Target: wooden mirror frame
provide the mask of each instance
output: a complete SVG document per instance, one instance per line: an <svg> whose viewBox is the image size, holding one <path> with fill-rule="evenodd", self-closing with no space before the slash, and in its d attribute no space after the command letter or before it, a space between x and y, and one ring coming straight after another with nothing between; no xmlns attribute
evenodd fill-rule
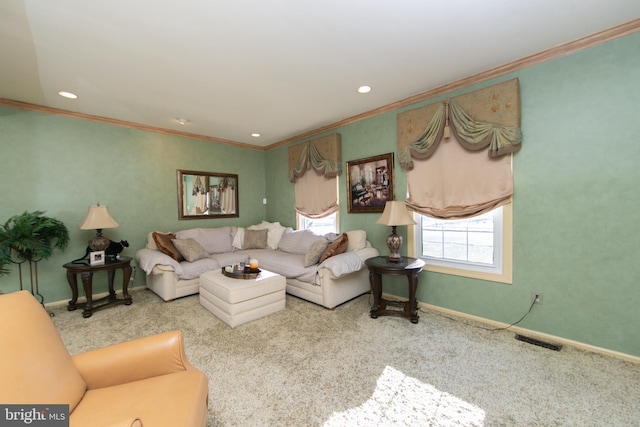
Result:
<svg viewBox="0 0 640 427"><path fill-rule="evenodd" d="M178 214L179 220L226 218L239 218L239 198L238 175L222 173L185 170L177 170L177 178ZM224 196L220 190L220 184L226 189L230 187L232 192ZM227 213L224 209L225 199L227 204L233 204ZM203 206L197 207L198 202ZM193 184L198 179L198 184ZM206 188L206 193L201 192Z"/></svg>

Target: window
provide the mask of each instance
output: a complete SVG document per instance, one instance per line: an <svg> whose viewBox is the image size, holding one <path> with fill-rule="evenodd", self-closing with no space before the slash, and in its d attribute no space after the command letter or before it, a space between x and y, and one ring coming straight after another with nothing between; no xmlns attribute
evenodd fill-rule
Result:
<svg viewBox="0 0 640 427"><path fill-rule="evenodd" d="M321 235L329 233L337 233L338 227L337 212L330 215L323 218L312 219L298 213L297 215L298 229L306 229L310 230L316 234Z"/></svg>
<svg viewBox="0 0 640 427"><path fill-rule="evenodd" d="M507 283L511 283L512 237L511 223L512 209L510 204L476 217L458 220L440 220L417 214L415 218L417 223L414 229L415 256L424 259L427 264L426 270Z"/></svg>

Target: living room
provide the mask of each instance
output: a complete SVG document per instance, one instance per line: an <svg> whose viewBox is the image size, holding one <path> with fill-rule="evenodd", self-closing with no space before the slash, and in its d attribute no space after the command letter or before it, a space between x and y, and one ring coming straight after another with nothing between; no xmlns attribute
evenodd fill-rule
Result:
<svg viewBox="0 0 640 427"><path fill-rule="evenodd" d="M632 107L637 99L637 33L459 90L459 94L516 76L521 82L523 151L514 157L514 276L512 286L424 272L418 292L418 301L499 322L511 323L527 310L532 290L543 292L545 299L520 326L539 332L636 357L640 356L636 327L639 294L635 287L637 243L632 233L637 198L633 185L637 172L633 162L638 122ZM109 239L129 241L130 246L123 254L132 255L145 244L148 231L190 229L192 221L177 221L176 170L185 169L239 174L240 219L199 220L203 226L250 225L265 220L295 226L292 185L287 176L287 146L264 151L208 142L38 112L6 107L0 109L4 198L0 211L3 222L22 211L43 210L67 224L71 239L69 247L40 265L41 291L47 302L67 300L71 294L61 265L82 255L91 233L77 229L90 204L107 204L120 227L108 231ZM396 110L333 130L342 136L342 157L345 161L396 151ZM347 214L345 195L341 192L340 229L364 229L375 248L385 249L387 227L376 225L377 214ZM0 290L10 292L18 288L17 273L0 278ZM401 169L396 167L396 194L401 194L407 183ZM402 295L406 290L395 284L387 292ZM136 274L134 286L144 285L144 274ZM347 189L344 173L339 179L340 190ZM105 283L95 289L105 292ZM615 148L608 137L615 136Z"/></svg>
<svg viewBox="0 0 640 427"><path fill-rule="evenodd" d="M498 324L509 324L520 318L530 306L532 292L541 292L545 297L518 326L537 334L637 363L640 359L639 310L640 247L635 231L640 197L637 190L640 123L636 112L640 99L640 32L638 20L604 43L575 43L570 51L485 78L481 74L450 91L292 142L263 149L220 143L64 115L44 109L24 108L0 100L0 172L4 178L0 222L25 211L41 210L65 223L70 233L70 245L38 265L39 287L46 303L66 302L71 295L62 264L83 255L92 232L77 229L90 204L106 204L120 226L104 232L113 241L126 240L131 244L122 254L131 256L145 245L150 230L174 231L194 227L246 226L267 220L295 228L294 196L287 169L288 146L331 133L341 134L343 162L397 151L397 113L514 78L519 80L523 139L522 151L513 157L514 192L513 205L513 281L507 284L430 272L421 273L417 299L424 305ZM178 221L176 197L176 170L188 170L238 174L240 218ZM380 214L348 214L346 199L347 181L344 173L339 177L340 201L339 222L341 230L363 229L372 245L385 254L388 227L375 224ZM16 267L10 274L0 278L0 291L7 294L20 288ZM396 160L394 179L396 195L405 195L407 181ZM406 297L406 284L398 279L385 286L385 292ZM138 270L132 286L144 287L145 275ZM96 282L94 293L106 292L106 282ZM407 227L400 227L407 251Z"/></svg>

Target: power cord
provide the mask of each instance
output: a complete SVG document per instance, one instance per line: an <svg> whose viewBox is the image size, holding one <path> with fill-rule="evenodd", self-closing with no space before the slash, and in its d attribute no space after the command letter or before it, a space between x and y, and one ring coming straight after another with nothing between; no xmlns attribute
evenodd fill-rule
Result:
<svg viewBox="0 0 640 427"><path fill-rule="evenodd" d="M518 320L516 322L512 323L507 326L498 328L487 328L482 326L471 324L449 316L436 312L438 316L446 318L450 320L465 324L466 325L476 327L476 328L488 331L499 331L506 330L518 324L523 320L529 315L537 301L539 295L534 295L533 301L532 301L530 306L526 313ZM420 310L426 312L423 308Z"/></svg>

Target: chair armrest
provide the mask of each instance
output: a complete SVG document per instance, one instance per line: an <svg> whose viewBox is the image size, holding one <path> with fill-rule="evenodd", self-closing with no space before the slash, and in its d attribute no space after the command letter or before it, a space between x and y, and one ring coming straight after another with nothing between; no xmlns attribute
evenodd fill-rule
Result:
<svg viewBox="0 0 640 427"><path fill-rule="evenodd" d="M182 331L171 331L88 351L72 357L76 367L87 384L87 389L96 389L130 382L176 372L196 369L188 362L184 349Z"/></svg>
<svg viewBox="0 0 640 427"><path fill-rule="evenodd" d="M121 421L104 426L102 427L142 427L142 425L141 421L137 418L130 418Z"/></svg>

